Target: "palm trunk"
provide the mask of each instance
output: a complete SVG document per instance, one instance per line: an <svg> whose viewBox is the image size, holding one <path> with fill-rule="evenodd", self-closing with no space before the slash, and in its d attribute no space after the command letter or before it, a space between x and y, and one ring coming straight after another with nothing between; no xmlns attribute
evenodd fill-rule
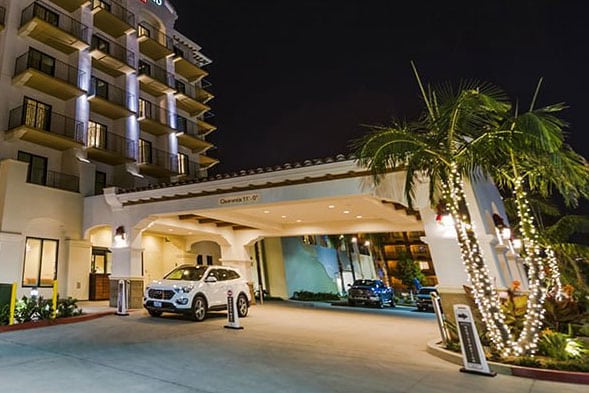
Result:
<svg viewBox="0 0 589 393"><path fill-rule="evenodd" d="M484 260L476 234L471 224L469 214L465 208L464 186L461 176L453 165L450 174L450 178L443 188L443 194L446 204L454 221L454 226L460 247L462 260L469 279L473 287L474 300L482 317L482 321L495 349L503 356L508 356L512 353L513 337L505 321L505 316L501 308L499 297L495 289L486 264Z"/></svg>

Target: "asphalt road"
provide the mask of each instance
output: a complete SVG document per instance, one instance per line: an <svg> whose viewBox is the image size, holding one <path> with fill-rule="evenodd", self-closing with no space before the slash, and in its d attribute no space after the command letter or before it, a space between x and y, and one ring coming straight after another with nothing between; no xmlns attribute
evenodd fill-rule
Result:
<svg viewBox="0 0 589 393"><path fill-rule="evenodd" d="M587 392L587 386L551 382L501 375L492 378L459 372L459 367L426 353L426 342L439 336L433 315L402 308L381 310L351 309L346 307L314 308L278 303L253 306L248 317L240 320L243 330L225 329L226 313L215 313L202 323L191 322L174 315L151 319L144 310L133 312L128 316L108 316L90 321L0 334L0 393L41 392L126 392L270 393L401 392L475 392L479 393L518 392L548 393Z"/></svg>

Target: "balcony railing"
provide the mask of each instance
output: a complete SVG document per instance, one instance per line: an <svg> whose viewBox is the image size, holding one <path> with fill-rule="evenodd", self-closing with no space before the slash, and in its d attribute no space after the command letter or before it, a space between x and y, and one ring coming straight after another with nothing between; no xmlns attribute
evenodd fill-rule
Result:
<svg viewBox="0 0 589 393"><path fill-rule="evenodd" d="M143 22L139 23L138 32L138 37L146 36L156 41L156 42L172 51L173 51L174 47L173 39L155 27L143 21Z"/></svg>
<svg viewBox="0 0 589 393"><path fill-rule="evenodd" d="M137 150L135 141L126 138L113 133L106 132L106 133L103 139L94 138L94 139L89 138L87 145L88 148L92 148L104 151L112 154L116 156L123 157L129 160L135 160Z"/></svg>
<svg viewBox="0 0 589 393"><path fill-rule="evenodd" d="M67 15L60 12L48 6L35 1L22 11L20 27L21 27L36 17L48 23L53 25L75 37L78 39L88 43L88 27Z"/></svg>
<svg viewBox="0 0 589 393"><path fill-rule="evenodd" d="M9 130L22 126L24 126L35 129L45 131L68 138L78 143L83 144L83 123L63 115L53 112L36 110L30 107L21 106L11 110L9 114Z"/></svg>
<svg viewBox="0 0 589 393"><path fill-rule="evenodd" d="M131 26L135 26L135 15L126 8L117 2L113 0L107 0L109 1L101 0L92 0L92 10L99 8L107 11L119 19Z"/></svg>
<svg viewBox="0 0 589 393"><path fill-rule="evenodd" d="M53 188L74 192L79 192L79 178L76 176L62 173L54 171L48 170L45 184L42 185Z"/></svg>
<svg viewBox="0 0 589 393"><path fill-rule="evenodd" d="M173 173L178 173L178 156L165 151L153 148L149 149L147 146L143 149L140 148L139 155L138 164L143 165L150 165L159 167Z"/></svg>
<svg viewBox="0 0 589 393"><path fill-rule="evenodd" d="M94 96L99 97L112 103L120 106L125 108L129 108L129 105L133 98L133 95L129 94L124 90L117 87L111 84L105 82L94 77L91 77L90 86L88 92L88 96Z"/></svg>
<svg viewBox="0 0 589 393"><path fill-rule="evenodd" d="M168 72L163 68L156 65L143 59L139 60L138 73L140 75L146 75L162 83L171 88L175 88L175 78L173 74Z"/></svg>
<svg viewBox="0 0 589 393"><path fill-rule="evenodd" d="M168 127L171 127L170 116L170 112L166 109L158 106L146 100L140 99L139 106L138 116L140 119L143 118L158 122Z"/></svg>
<svg viewBox="0 0 589 393"><path fill-rule="evenodd" d="M50 66L32 54L36 52L30 51L18 57L15 64L15 77L28 69L34 69L48 75L74 86L79 87L84 74L84 72L75 67L55 59Z"/></svg>
<svg viewBox="0 0 589 393"><path fill-rule="evenodd" d="M196 138L203 139L199 133L199 128L196 122L194 122L182 116L177 115L176 128L177 132L181 132Z"/></svg>
<svg viewBox="0 0 589 393"><path fill-rule="evenodd" d="M91 41L91 50L98 50L122 62L135 68L135 57L133 52L128 50L123 46L100 35L94 34Z"/></svg>

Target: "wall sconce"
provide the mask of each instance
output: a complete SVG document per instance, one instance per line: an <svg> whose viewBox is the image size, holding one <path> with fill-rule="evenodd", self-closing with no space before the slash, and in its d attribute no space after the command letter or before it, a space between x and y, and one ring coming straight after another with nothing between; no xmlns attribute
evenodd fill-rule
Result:
<svg viewBox="0 0 589 393"><path fill-rule="evenodd" d="M124 226L118 226L115 231L114 238L114 247L125 247L126 245L126 232Z"/></svg>

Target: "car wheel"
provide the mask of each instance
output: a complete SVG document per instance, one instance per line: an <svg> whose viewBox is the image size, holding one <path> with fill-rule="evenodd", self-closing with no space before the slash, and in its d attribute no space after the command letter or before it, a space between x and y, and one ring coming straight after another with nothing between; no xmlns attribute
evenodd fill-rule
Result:
<svg viewBox="0 0 589 393"><path fill-rule="evenodd" d="M207 309L207 304L205 298L201 296L196 296L193 302L192 311L190 316L193 321L199 322L203 321L206 317Z"/></svg>
<svg viewBox="0 0 589 393"><path fill-rule="evenodd" d="M391 299L390 306L391 308L395 308L396 306L396 305L395 301Z"/></svg>
<svg viewBox="0 0 589 393"><path fill-rule="evenodd" d="M348 305L353 307L356 306L356 302L352 300L348 300Z"/></svg>
<svg viewBox="0 0 589 393"><path fill-rule="evenodd" d="M248 312L248 302L246 296L242 294L240 294L237 299L237 313L240 318L243 318L247 316Z"/></svg>
<svg viewBox="0 0 589 393"><path fill-rule="evenodd" d="M149 315L153 317L160 317L162 315L162 311L154 310L148 310Z"/></svg>
<svg viewBox="0 0 589 393"><path fill-rule="evenodd" d="M377 301L376 306L380 309L384 308L384 302L382 298L380 298L378 302Z"/></svg>

